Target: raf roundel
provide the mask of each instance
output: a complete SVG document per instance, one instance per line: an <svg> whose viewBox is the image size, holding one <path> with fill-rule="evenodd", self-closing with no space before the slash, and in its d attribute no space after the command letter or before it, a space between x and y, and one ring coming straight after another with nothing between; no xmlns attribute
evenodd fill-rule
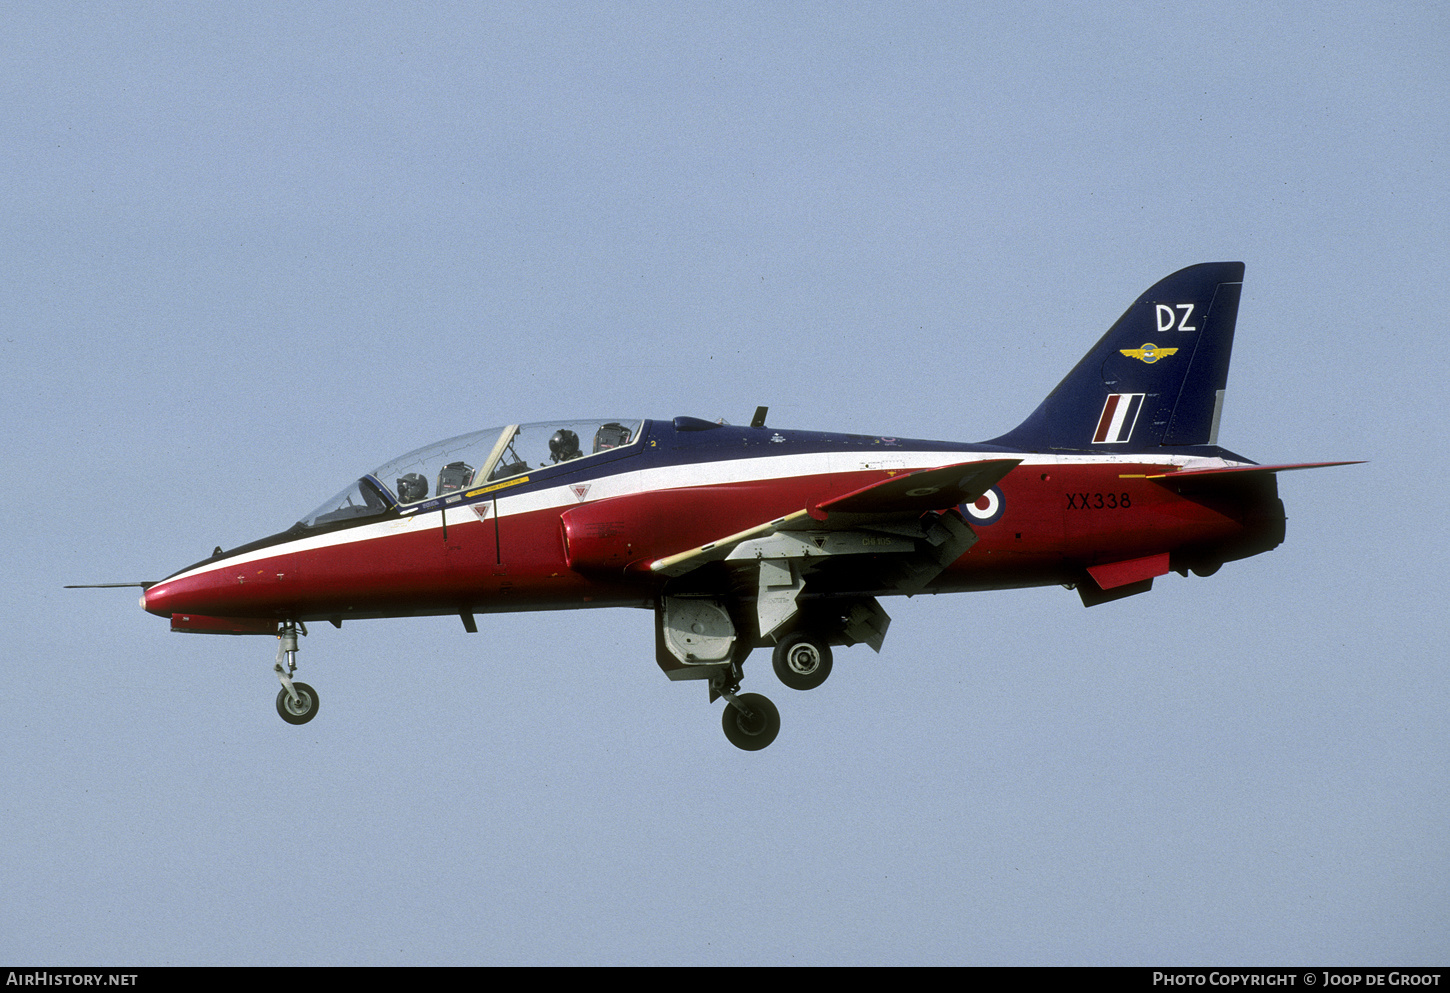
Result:
<svg viewBox="0 0 1450 993"><path fill-rule="evenodd" d="M993 486L974 502L963 503L958 507L969 523L980 525L989 525L995 523L1002 515L1005 505L1001 491L997 486Z"/></svg>

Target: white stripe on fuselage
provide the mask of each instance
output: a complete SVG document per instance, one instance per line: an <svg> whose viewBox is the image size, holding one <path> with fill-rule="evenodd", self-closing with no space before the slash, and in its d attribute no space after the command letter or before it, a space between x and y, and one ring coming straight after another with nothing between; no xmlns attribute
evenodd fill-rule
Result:
<svg viewBox="0 0 1450 993"><path fill-rule="evenodd" d="M818 475L894 469L913 471L966 462L1022 457L1022 467L1103 464L1155 464L1205 468L1245 464L1214 458L1209 459L1170 455L1048 455L1034 453L921 451L877 451L803 453L646 467L589 479L589 502L649 491L724 485ZM168 580L177 580L287 554L385 538L393 535L442 529L444 521L439 509L284 542L196 567ZM506 489L494 493L498 518L580 505L567 474L554 486L513 495ZM472 508L486 501L448 506L449 523L456 526L477 521Z"/></svg>

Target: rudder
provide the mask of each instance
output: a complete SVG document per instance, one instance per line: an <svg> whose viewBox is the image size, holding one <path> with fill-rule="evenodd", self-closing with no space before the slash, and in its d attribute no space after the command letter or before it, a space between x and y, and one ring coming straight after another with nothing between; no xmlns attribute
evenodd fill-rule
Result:
<svg viewBox="0 0 1450 993"><path fill-rule="evenodd" d="M987 442L1021 451L1093 451L1127 453L1160 448L1217 444L1217 429L1225 389L1244 270L1241 261L1192 265L1163 279L1142 294L1026 420L1011 432Z"/></svg>

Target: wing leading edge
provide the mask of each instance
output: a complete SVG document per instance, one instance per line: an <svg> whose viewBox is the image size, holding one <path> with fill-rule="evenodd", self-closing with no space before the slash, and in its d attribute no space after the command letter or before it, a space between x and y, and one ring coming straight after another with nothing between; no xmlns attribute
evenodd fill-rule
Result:
<svg viewBox="0 0 1450 993"><path fill-rule="evenodd" d="M928 512L941 510L978 499L1020 463L1021 459L995 459L954 464L900 475L822 501L814 505L699 546L654 560L649 566L651 572L668 576L681 576L708 563L730 558L746 543L785 534L782 543L787 546L803 544L801 539L788 537L790 532L836 532L910 524ZM916 550L915 535L905 534L900 539L901 548L888 545L871 546L876 553ZM818 554L832 554L827 545L816 545ZM773 558L761 548L754 558ZM963 552L976 537L967 529L969 537Z"/></svg>

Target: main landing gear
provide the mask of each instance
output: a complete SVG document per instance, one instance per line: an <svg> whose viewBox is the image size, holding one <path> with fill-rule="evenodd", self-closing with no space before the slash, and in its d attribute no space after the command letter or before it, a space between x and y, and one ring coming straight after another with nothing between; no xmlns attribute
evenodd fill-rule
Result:
<svg viewBox="0 0 1450 993"><path fill-rule="evenodd" d="M722 726L727 739L738 748L751 751L764 749L774 741L780 731L780 715L776 706L764 695L756 693L738 693L741 676L740 664L736 662L730 665L727 674L722 674L711 681L712 696L724 696L726 704L722 717ZM816 632L798 631L781 641L773 650L773 667L778 677L786 686L798 690L809 690L821 685L829 675L832 667L832 654L827 640Z"/></svg>
<svg viewBox="0 0 1450 993"><path fill-rule="evenodd" d="M828 642L817 634L806 631L798 631L789 635L774 647L772 660L774 670L781 682L792 689L809 690L820 686L829 676L832 666L832 654Z"/></svg>
<svg viewBox="0 0 1450 993"><path fill-rule="evenodd" d="M724 733L731 743L744 750L760 750L772 743L779 732L780 716L777 707L765 696L756 693L738 694L741 665L736 661L730 665L729 670L711 681L712 700L717 696L725 697L727 704L722 719ZM773 648L772 659L774 671L782 683L795 690L811 690L823 684L832 671L833 659L829 637L819 629L800 629L785 637Z"/></svg>
<svg viewBox="0 0 1450 993"><path fill-rule="evenodd" d="M319 705L318 693L309 685L291 678L296 669L297 639L299 627L303 636L307 635L305 625L289 620L284 620L278 632L279 646L274 671L282 685L277 697L276 704L279 716L290 724L299 725L307 723L316 716Z"/></svg>

